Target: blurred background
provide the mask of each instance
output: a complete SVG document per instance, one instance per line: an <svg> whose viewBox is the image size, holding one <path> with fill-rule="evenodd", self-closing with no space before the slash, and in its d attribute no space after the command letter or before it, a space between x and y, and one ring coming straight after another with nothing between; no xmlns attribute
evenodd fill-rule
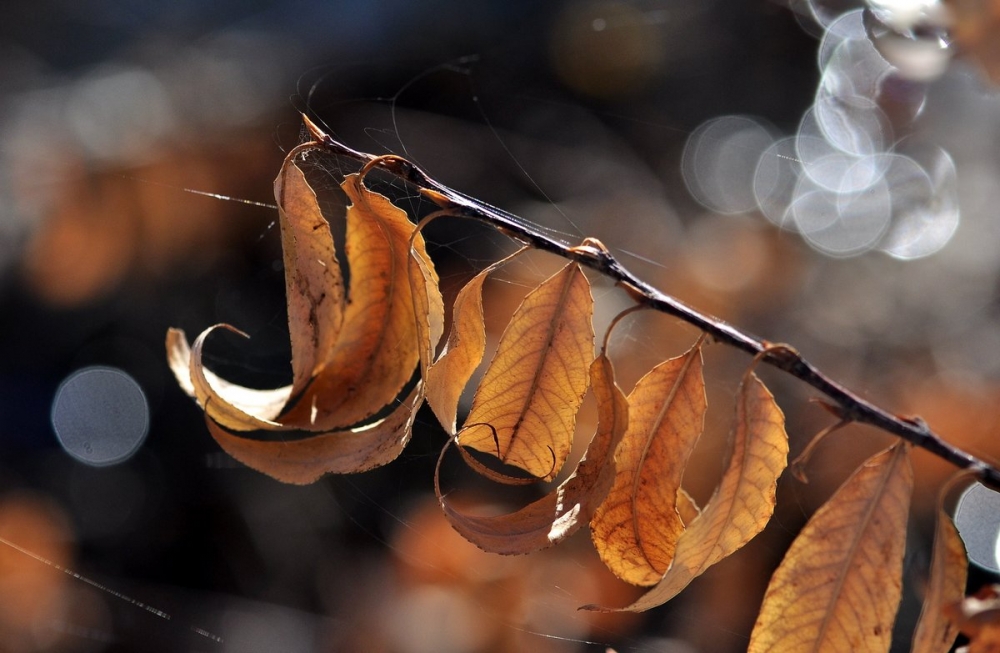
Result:
<svg viewBox="0 0 1000 653"><path fill-rule="evenodd" d="M670 294L772 341L789 342L833 377L894 412L921 416L952 442L991 461L1000 458L1000 219L999 5L993 0L724 2L720 0L508 1L172 2L42 0L7 9L0 30L0 645L3 651L357 651L416 652L743 651L770 574L797 530L855 466L891 440L867 428L845 428L820 446L808 468L810 484L782 478L776 519L760 537L663 608L639 616L577 613L582 604L624 605L638 594L601 567L584 533L553 550L515 559L484 555L450 531L433 500L431 472L444 437L428 412L404 456L382 470L291 488L240 466L221 452L166 367L162 340L171 325L193 334L222 321L252 334L249 343L219 336L208 354L212 369L270 387L289 378L281 254L271 185L285 152L301 140L300 111L356 150L404 154L440 181L519 215L571 243L595 235L637 274ZM706 353L710 414L708 428L684 484L703 503L720 475L735 390L748 357L711 346ZM896 647L905 651L923 591L937 492L954 470L917 450L917 486ZM610 347L625 391L653 365L688 348L698 334L667 317L641 314L617 327ZM440 220L429 233L447 293L511 247L486 228ZM999 506L992 492L976 489L952 499L981 583L996 572ZM521 295L557 262L539 254L508 265L486 287L493 341ZM785 411L794 456L830 419L799 383L763 370ZM510 507L532 495L481 485L452 470L444 482L459 497ZM626 304L606 283L594 279L602 324ZM594 418L585 411L579 428L586 440Z"/></svg>

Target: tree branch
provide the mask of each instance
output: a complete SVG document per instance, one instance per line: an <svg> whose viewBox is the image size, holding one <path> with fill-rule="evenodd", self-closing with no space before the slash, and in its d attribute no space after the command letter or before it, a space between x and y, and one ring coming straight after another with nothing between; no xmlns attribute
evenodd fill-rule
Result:
<svg viewBox="0 0 1000 653"><path fill-rule="evenodd" d="M632 274L598 240L587 238L580 246L571 246L551 238L523 219L440 184L407 160L394 155L378 156L353 150L332 138L306 117L302 116L317 148L362 162L365 171L378 168L414 186L420 195L452 215L484 222L513 238L533 247L579 263L612 279L639 303L682 320L709 334L715 340L754 355L761 355L763 362L783 371L811 386L836 403L835 411L842 420L868 424L899 437L973 474L985 484L1000 491L1000 469L950 444L934 432L919 418L903 418L869 402L827 376L789 346L779 346L741 330L717 318L707 315L660 291Z"/></svg>

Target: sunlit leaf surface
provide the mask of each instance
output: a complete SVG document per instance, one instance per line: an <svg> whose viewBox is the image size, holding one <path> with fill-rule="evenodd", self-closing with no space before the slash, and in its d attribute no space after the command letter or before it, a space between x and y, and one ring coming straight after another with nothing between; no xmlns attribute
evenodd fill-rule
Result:
<svg viewBox="0 0 1000 653"><path fill-rule="evenodd" d="M752 632L749 651L753 653L794 651L831 652L884 652L889 650L892 629L902 592L902 568L908 512L913 483L908 444L901 442L867 460L812 517L793 543L770 581L757 622Z"/></svg>
<svg viewBox="0 0 1000 653"><path fill-rule="evenodd" d="M593 303L589 282L578 265L572 262L529 293L515 312L502 336L497 350L478 388L459 440L459 444L496 456L504 463L516 466L539 478L550 480L558 474L571 449L577 413L589 383L589 367L594 358Z"/></svg>
<svg viewBox="0 0 1000 653"><path fill-rule="evenodd" d="M671 562L677 541L685 527L677 506L683 473L691 452L703 430L706 401L702 371L701 341L686 354L661 363L639 380L629 397L629 426L616 454L617 473L614 484L604 503L597 510L591 524L592 538L603 562L620 578L635 585L652 585L659 581Z"/></svg>

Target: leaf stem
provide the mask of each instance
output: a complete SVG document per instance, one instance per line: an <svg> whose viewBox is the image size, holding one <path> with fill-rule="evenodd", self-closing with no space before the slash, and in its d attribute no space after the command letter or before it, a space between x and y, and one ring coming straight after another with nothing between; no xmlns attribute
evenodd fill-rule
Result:
<svg viewBox="0 0 1000 653"><path fill-rule="evenodd" d="M320 148L334 154L356 160L369 168L378 168L410 184L425 198L454 216L472 219L485 223L527 245L575 261L612 279L638 303L682 320L708 334L715 340L755 356L761 356L764 363L783 371L816 389L837 404L842 420L868 424L905 440L972 474L983 483L1000 491L1000 469L949 443L929 428L921 419L900 417L866 400L826 375L790 347L774 347L771 342L741 330L720 319L703 313L650 285L631 272L595 239L589 238L580 246L573 246L550 237L524 219L443 185L429 177L419 168L404 158L393 155L378 156L357 151L333 139L304 115L304 122Z"/></svg>

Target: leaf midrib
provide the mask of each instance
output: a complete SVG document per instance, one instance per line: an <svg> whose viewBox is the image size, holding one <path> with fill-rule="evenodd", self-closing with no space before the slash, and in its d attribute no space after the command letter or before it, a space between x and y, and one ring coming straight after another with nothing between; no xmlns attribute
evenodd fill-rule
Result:
<svg viewBox="0 0 1000 653"><path fill-rule="evenodd" d="M893 459L886 467L878 484L878 490L872 495L879 498L870 502L862 520L863 527L858 529L838 574L837 578L834 584L835 591L830 594L831 598L827 605L822 622L812 649L813 653L820 653L820 645L824 642L826 633L832 620L832 608L837 602L840 596L848 574L848 570L853 567L853 561L864 535L870 526L870 521L875 512L876 507L880 505L883 499L882 495L891 480L900 456L899 450L893 452Z"/></svg>

